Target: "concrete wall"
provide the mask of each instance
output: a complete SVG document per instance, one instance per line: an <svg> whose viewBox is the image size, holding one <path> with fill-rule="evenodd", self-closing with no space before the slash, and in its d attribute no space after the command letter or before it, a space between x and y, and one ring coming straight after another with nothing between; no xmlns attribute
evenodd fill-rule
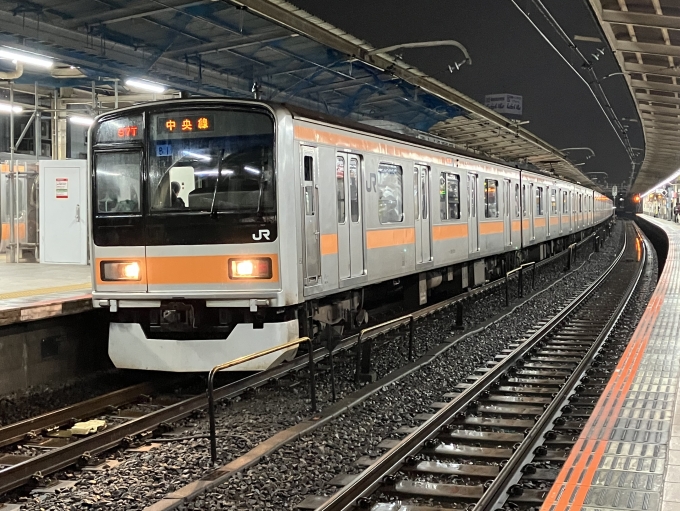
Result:
<svg viewBox="0 0 680 511"><path fill-rule="evenodd" d="M112 367L107 354L108 321L101 311L91 311L84 313L39 321L10 325L0 328L0 395L35 385L61 382L70 378L81 376L93 371Z"/></svg>

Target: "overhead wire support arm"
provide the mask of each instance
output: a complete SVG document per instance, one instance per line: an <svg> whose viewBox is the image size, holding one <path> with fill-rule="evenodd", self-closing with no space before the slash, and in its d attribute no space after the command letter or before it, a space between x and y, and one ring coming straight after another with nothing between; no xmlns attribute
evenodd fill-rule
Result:
<svg viewBox="0 0 680 511"><path fill-rule="evenodd" d="M538 8L548 22L563 40L577 55L583 62L583 66L594 80L596 86L604 101L605 106L609 108L615 125L623 137L619 136L632 162L634 158L631 145L626 130L613 109L603 88L594 71L592 63L575 44L550 12L540 0L531 0L534 5ZM607 78L617 73L613 73L604 78ZM592 89L592 83L588 83L589 87ZM605 53L602 49L600 54L604 55ZM594 58L598 59L597 54ZM610 118L610 125L612 123Z"/></svg>
<svg viewBox="0 0 680 511"><path fill-rule="evenodd" d="M441 40L437 41L430 41L407 43L403 43L377 49L367 52L367 55L382 53L388 53L397 49L406 48L418 48L440 46L454 46L460 49L463 53L467 62L472 65L472 60L467 48L459 42L455 40Z"/></svg>
<svg viewBox="0 0 680 511"><path fill-rule="evenodd" d="M610 125L632 161L633 154L627 133L612 108L613 121L591 85L574 67L569 61L557 48L525 11L521 7L516 0L510 0L513 4L548 44L580 79L586 84L593 97L605 116ZM539 0L531 0L539 8L546 19L568 45L570 45L571 40ZM577 48L576 52L584 61L590 65L590 63ZM598 89L607 102L606 95L598 82ZM595 75L591 65L588 71L593 75Z"/></svg>

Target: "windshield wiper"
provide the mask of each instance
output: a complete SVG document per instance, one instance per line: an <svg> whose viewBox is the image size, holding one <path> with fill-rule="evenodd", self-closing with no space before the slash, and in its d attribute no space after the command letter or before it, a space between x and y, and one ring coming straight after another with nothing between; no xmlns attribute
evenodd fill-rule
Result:
<svg viewBox="0 0 680 511"><path fill-rule="evenodd" d="M221 173L222 164L222 160L224 155L224 149L221 149L218 157L217 168L217 173L213 195L210 211L210 218L217 218L217 214L215 210L216 198L217 191L220 177Z"/></svg>

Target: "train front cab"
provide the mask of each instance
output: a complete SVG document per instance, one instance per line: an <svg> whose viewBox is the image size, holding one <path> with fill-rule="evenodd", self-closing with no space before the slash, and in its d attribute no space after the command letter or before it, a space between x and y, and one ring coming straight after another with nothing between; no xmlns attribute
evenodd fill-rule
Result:
<svg viewBox="0 0 680 511"><path fill-rule="evenodd" d="M290 200L292 186L278 178L277 167L293 164L289 153L281 148L287 141L273 143L278 126L276 112L264 106L223 101L177 101L137 107L102 116L91 128L89 140L91 173L90 204L92 222L93 306L108 308L112 315L109 336L109 356L118 368L189 372L210 370L213 366L297 338L299 331L294 307L288 307L297 302L296 223L294 208L280 206ZM294 353L274 354L239 366L237 370L260 370ZM280 257L281 253L292 253L292 258Z"/></svg>

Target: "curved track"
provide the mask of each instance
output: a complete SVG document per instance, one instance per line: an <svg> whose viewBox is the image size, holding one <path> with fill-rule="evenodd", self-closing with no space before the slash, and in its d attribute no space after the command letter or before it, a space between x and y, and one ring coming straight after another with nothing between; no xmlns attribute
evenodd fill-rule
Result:
<svg viewBox="0 0 680 511"><path fill-rule="evenodd" d="M399 502L400 510L424 511L437 508L438 503L453 502L469 506L477 511L499 509L510 496L514 503L537 506L547 494L547 489L528 489L516 484L523 475L533 480L552 481L557 474L557 465L568 456L569 447L576 439L570 433L586 424L592 404L580 402L586 383L606 377L599 367L606 356L606 341L634 292L643 270L646 254L638 229L629 224L626 244L614 262L600 278L584 290L556 316L542 326L528 338L517 344L445 397L452 401L431 405L438 411L417 428L405 428L397 433L409 433L403 440L386 440L381 446L389 450L376 461L359 460L358 464L369 465L360 475L337 478L336 484L344 487L330 498L312 497L299 507L328 511L346 510L356 508L387 511L395 508L395 501ZM441 478L455 482L432 482Z"/></svg>

